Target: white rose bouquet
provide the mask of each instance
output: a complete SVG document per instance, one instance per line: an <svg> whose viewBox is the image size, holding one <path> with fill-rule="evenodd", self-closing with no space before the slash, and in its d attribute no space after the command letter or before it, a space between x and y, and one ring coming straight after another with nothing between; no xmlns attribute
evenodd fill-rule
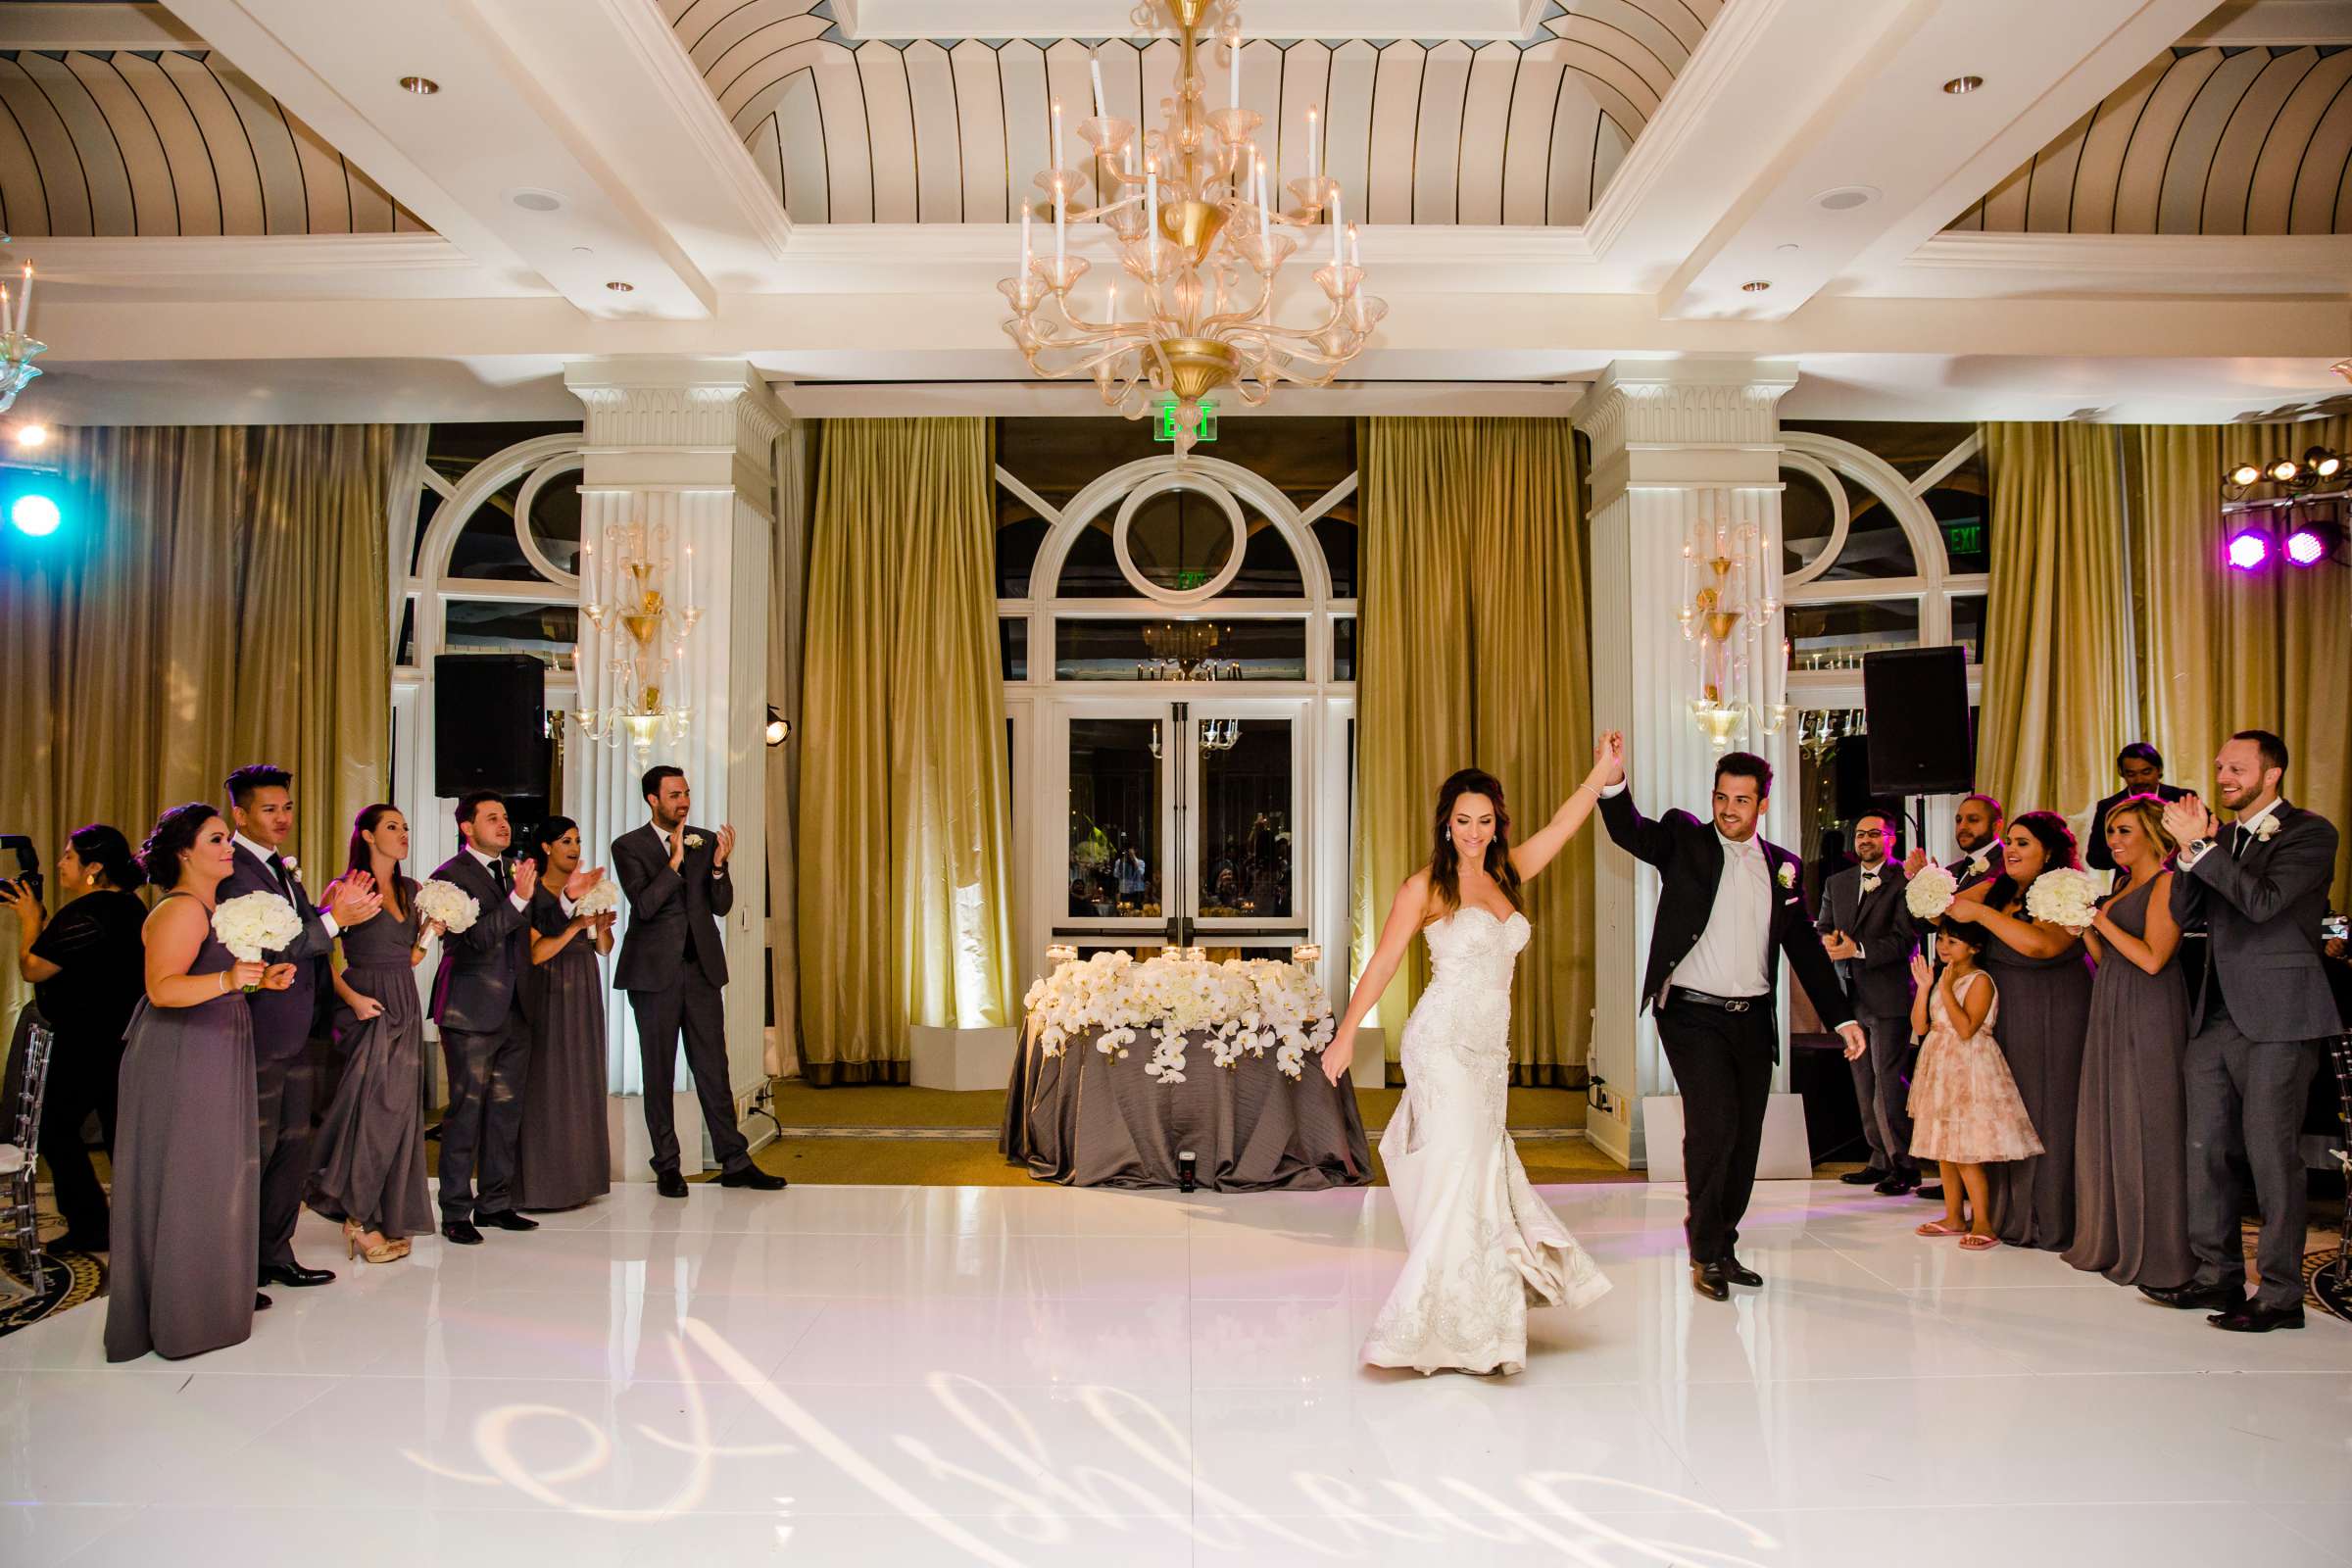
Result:
<svg viewBox="0 0 2352 1568"><path fill-rule="evenodd" d="M608 875L585 892L574 904L574 914L586 916L599 916L610 913L617 913L619 906L619 890L614 879Z"/></svg>
<svg viewBox="0 0 2352 1568"><path fill-rule="evenodd" d="M275 893L254 892L220 902L214 910L212 924L216 937L238 959L249 962L263 962L268 952L285 949L301 937L303 927L299 914L286 899ZM247 987L249 993L259 988Z"/></svg>
<svg viewBox="0 0 2352 1568"><path fill-rule="evenodd" d="M417 910L424 919L439 924L445 933L452 935L463 933L474 923L479 914L479 904L473 897L451 882L430 878L419 886L416 901Z"/></svg>
<svg viewBox="0 0 2352 1568"><path fill-rule="evenodd" d="M2092 926L2098 895L2097 881L2088 871L2066 866L2043 871L2035 877L2026 896L2027 914L2035 921L2081 931Z"/></svg>
<svg viewBox="0 0 2352 1568"><path fill-rule="evenodd" d="M1940 864L1930 864L1909 880L1905 892L1906 906L1910 913L1922 920L1939 919L1953 903L1958 891L1958 881L1950 870Z"/></svg>

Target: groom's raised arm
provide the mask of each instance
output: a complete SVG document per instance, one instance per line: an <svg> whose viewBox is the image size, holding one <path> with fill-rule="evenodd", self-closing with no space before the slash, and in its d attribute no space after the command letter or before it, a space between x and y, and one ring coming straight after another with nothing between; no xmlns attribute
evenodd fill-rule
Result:
<svg viewBox="0 0 2352 1568"><path fill-rule="evenodd" d="M1670 863L1673 853L1673 835L1665 825L1642 816L1631 799L1629 783L1622 781L1601 791L1598 808L1606 829L1613 842L1630 854L1663 871Z"/></svg>

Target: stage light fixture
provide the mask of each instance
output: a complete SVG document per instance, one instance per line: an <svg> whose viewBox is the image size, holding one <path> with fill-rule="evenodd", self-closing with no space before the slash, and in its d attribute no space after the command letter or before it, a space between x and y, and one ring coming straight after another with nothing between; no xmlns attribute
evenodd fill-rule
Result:
<svg viewBox="0 0 2352 1568"><path fill-rule="evenodd" d="M2319 531L2304 526L2295 530L2286 537L2281 551L2291 564L2301 567L2309 567L2326 560L2329 553L2328 544Z"/></svg>
<svg viewBox="0 0 2352 1568"><path fill-rule="evenodd" d="M2229 482L2239 487L2250 487L2262 478L2262 469L2256 465L2249 463L2241 463L2234 466L2229 472Z"/></svg>
<svg viewBox="0 0 2352 1568"><path fill-rule="evenodd" d="M2260 568L2268 562L2273 546L2269 535L2257 529L2244 529L2232 535L2228 542L2226 549L2226 563L2233 569L2250 572Z"/></svg>
<svg viewBox="0 0 2352 1568"><path fill-rule="evenodd" d="M2267 477L2277 483L2291 483L2301 474L2300 465L2292 458L2281 458L2269 465L2265 471Z"/></svg>
<svg viewBox="0 0 2352 1568"><path fill-rule="evenodd" d="M2335 479L2344 472L2344 459L2339 455L2326 448L2315 446L2307 451L2303 459L2303 466L2306 471L2321 481Z"/></svg>
<svg viewBox="0 0 2352 1568"><path fill-rule="evenodd" d="M766 709L767 718L764 730L764 740L767 747L773 748L784 744L791 734L791 722L782 716L774 706L770 705Z"/></svg>
<svg viewBox="0 0 2352 1568"><path fill-rule="evenodd" d="M26 422L16 426L13 432L14 443L22 450L37 450L48 442L50 432L46 426L37 422Z"/></svg>
<svg viewBox="0 0 2352 1568"><path fill-rule="evenodd" d="M56 532L63 520L61 510L54 499L38 491L18 496L10 508L11 522L23 533L33 538L46 537Z"/></svg>

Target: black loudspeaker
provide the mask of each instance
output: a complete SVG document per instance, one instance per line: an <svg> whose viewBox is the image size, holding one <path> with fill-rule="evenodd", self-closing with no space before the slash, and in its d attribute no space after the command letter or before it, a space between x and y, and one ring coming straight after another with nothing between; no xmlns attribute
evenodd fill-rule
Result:
<svg viewBox="0 0 2352 1568"><path fill-rule="evenodd" d="M1884 799L1965 792L1973 788L1973 725L1968 703L1965 649L1954 646L1871 653L1864 658L1864 692L1868 726L1867 780L1870 793Z"/></svg>
<svg viewBox="0 0 2352 1568"><path fill-rule="evenodd" d="M551 748L544 729L544 663L528 655L438 655L434 662L435 734L434 796L451 800L476 790L492 790L508 796L547 797L551 774Z"/></svg>

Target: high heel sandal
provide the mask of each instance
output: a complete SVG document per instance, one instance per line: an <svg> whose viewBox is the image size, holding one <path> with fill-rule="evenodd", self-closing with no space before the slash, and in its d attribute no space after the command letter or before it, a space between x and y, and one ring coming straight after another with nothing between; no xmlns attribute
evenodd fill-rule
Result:
<svg viewBox="0 0 2352 1568"><path fill-rule="evenodd" d="M369 1264L382 1264L397 1260L408 1254L408 1243L404 1240L379 1239L373 1246L364 1246L360 1239L366 1232L355 1232L351 1237L352 1255L361 1256Z"/></svg>
<svg viewBox="0 0 2352 1568"><path fill-rule="evenodd" d="M347 1218L342 1223L342 1231L347 1247L347 1260L358 1255L358 1238L362 1232L362 1228L357 1221Z"/></svg>

